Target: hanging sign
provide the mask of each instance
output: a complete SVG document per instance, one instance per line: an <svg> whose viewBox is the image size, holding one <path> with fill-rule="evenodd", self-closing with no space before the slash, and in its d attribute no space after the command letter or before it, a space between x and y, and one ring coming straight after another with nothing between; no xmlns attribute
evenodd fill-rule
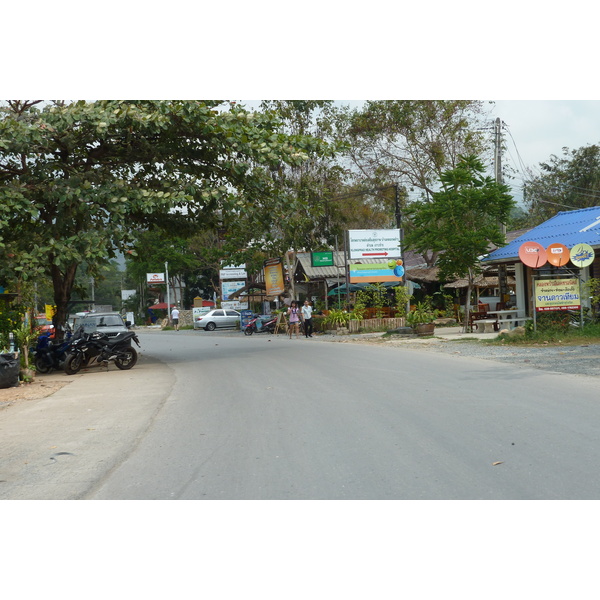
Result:
<svg viewBox="0 0 600 600"><path fill-rule="evenodd" d="M564 245L560 243L553 243L546 248L547 261L554 266L561 267L568 263L570 259L570 253L568 248Z"/></svg>
<svg viewBox="0 0 600 600"><path fill-rule="evenodd" d="M533 268L539 268L547 262L547 258L546 251L543 246L542 246L536 242L529 241L522 244L519 249L519 259L526 265Z"/></svg>
<svg viewBox="0 0 600 600"><path fill-rule="evenodd" d="M580 243L571 248L570 255L571 262L577 267L582 268L590 265L594 261L595 257L595 252L593 248L589 245L585 243Z"/></svg>
<svg viewBox="0 0 600 600"><path fill-rule="evenodd" d="M270 296L277 296L285 292L282 261L279 257L275 259L269 259L264 261L264 274L266 290L266 294Z"/></svg>

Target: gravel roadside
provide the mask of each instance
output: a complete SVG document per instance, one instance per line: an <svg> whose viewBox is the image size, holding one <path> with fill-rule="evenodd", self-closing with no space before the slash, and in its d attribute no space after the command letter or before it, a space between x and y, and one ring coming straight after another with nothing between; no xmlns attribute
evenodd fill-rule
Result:
<svg viewBox="0 0 600 600"><path fill-rule="evenodd" d="M455 355L457 357L470 357L512 364L518 367L532 368L574 375L600 377L600 344L558 345L547 344L527 347L511 345L490 344L487 340L475 339L444 339L435 337L421 340L417 338L384 338L378 334L371 336L331 336L325 341L344 343L356 343L374 345L392 348L400 347L423 352L438 352Z"/></svg>

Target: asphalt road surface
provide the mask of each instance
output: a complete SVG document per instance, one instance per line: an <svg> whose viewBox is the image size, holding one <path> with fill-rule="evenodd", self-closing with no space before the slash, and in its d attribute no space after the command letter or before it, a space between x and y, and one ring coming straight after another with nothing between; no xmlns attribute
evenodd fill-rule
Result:
<svg viewBox="0 0 600 600"><path fill-rule="evenodd" d="M173 383L159 408L147 416L146 426L127 447L122 445L112 467L93 483L82 497L96 499L600 499L600 481L596 474L600 458L600 405L597 378L546 372L488 360L366 345L329 343L321 339L294 339L264 335L244 336L237 332L182 331L139 334L146 355L168 367Z"/></svg>

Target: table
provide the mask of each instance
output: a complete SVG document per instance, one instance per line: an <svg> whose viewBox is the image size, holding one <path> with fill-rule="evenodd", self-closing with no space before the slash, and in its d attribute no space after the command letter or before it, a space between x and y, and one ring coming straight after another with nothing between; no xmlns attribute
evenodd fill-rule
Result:
<svg viewBox="0 0 600 600"><path fill-rule="evenodd" d="M508 328L511 329L514 327L514 323L525 318L520 316L523 311L517 308L495 311L488 313L488 314L496 316L499 324L505 324L509 326Z"/></svg>

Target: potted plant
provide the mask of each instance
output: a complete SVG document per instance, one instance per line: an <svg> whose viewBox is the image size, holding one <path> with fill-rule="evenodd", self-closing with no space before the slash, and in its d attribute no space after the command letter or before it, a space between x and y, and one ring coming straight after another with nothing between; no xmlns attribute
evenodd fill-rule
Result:
<svg viewBox="0 0 600 600"><path fill-rule="evenodd" d="M435 313L426 303L418 302L414 309L407 314L406 319L407 324L419 335L424 336L433 334L435 326L433 322L435 318Z"/></svg>

